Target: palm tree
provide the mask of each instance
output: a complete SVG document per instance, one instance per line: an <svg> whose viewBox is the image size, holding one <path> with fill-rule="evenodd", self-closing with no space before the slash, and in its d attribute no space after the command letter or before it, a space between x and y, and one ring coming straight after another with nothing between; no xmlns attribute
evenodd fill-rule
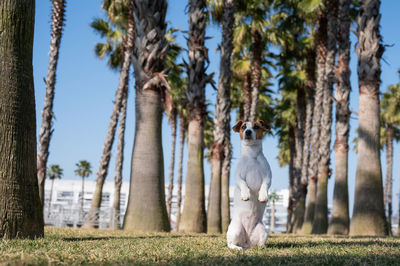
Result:
<svg viewBox="0 0 400 266"><path fill-rule="evenodd" d="M99 166L99 169L97 173L96 185L91 204L90 210L84 226L93 228L97 223L99 216L99 209L101 205L102 191L105 179L107 175L111 155L111 151L114 139L119 116L124 99L123 98L128 95L129 78L129 74L131 62L131 55L133 47L133 42L135 25L133 19L133 0L126 4L129 10L125 10L127 19L125 40L122 48L123 56L120 61L121 63L121 67L119 85L117 90L111 117L108 128L108 130L103 149L103 151ZM102 34L105 30L101 31L99 26L102 24L97 20L91 25L96 29L98 29ZM119 25L120 29L124 26Z"/></svg>
<svg viewBox="0 0 400 266"><path fill-rule="evenodd" d="M382 179L380 156L380 120L379 97L380 75L381 73L380 62L384 49L381 43L381 37L379 29L380 25L380 15L379 11L380 5L380 0L366 0L361 3L360 12L357 19L357 26L358 46L356 49L358 56L359 100L358 156L357 165L355 193L353 216L350 225L350 235L387 235L383 200Z"/></svg>
<svg viewBox="0 0 400 266"><path fill-rule="evenodd" d="M230 118L231 104L230 97L231 57L233 49L233 37L234 15L235 4L233 0L227 0L223 2L223 17L221 22L222 32L221 50L220 73L218 84L218 90L216 106L216 114L214 122L214 130L213 134L214 140L211 153L212 154L211 165L212 170L208 205L207 222L207 233L222 233L222 227L222 167L230 164L229 154L225 159L225 153L230 153L229 149L224 148L230 145ZM225 174L225 180L224 185L228 184L228 193L223 195L229 199L229 172Z"/></svg>
<svg viewBox="0 0 400 266"><path fill-rule="evenodd" d="M177 59L183 49L175 42L176 36L173 34L179 30L177 29L169 29L165 37L170 47L165 60L165 67L170 68L167 78L168 83L170 84L170 88L165 98L164 102L166 114L169 118L169 121L171 125L171 160L169 170L169 177L167 201L167 209L169 220L171 220L171 212L174 182L174 178L175 154L177 130L178 116L178 110L180 105L183 104L185 91L184 80L182 77L182 73L184 72L182 64L177 64Z"/></svg>
<svg viewBox="0 0 400 266"><path fill-rule="evenodd" d="M33 239L43 237L44 233L42 204L39 195L36 167L36 131L35 102L33 82L32 57L34 29L35 5L35 0L2 0L0 4L0 23L1 27L0 50L0 96L0 148L0 186L2 191L0 195L0 238L4 239L23 238L29 238Z"/></svg>
<svg viewBox="0 0 400 266"><path fill-rule="evenodd" d="M65 10L66 0L52 0L52 24L49 63L48 74L45 81L46 85L46 91L43 110L42 111L42 121L39 139L37 159L38 163L37 172L37 176L39 184L39 195L43 206L44 203L44 191L46 174L47 164L49 153L49 148L52 132L53 134L52 121L54 115L53 110L53 105L55 92L56 72L58 62L62 31L65 20Z"/></svg>
<svg viewBox="0 0 400 266"><path fill-rule="evenodd" d="M277 191L274 191L269 194L269 200L271 203L271 217L270 228L270 232L273 233L275 232L275 202L280 199L280 196L275 192Z"/></svg>
<svg viewBox="0 0 400 266"><path fill-rule="evenodd" d="M92 173L91 166L90 162L89 162L85 160L80 160L79 162L75 164L76 168L75 173L75 175L79 176L82 178L81 195L80 199L81 205L80 214L80 218L81 222L83 218L84 196L84 179L89 177Z"/></svg>
<svg viewBox="0 0 400 266"><path fill-rule="evenodd" d="M166 207L164 185L164 167L162 145L162 97L169 86L166 80L163 62L166 56L168 46L165 38L166 28L165 17L167 9L167 4L165 0L141 0L134 3L135 32L135 46L132 58L135 76L136 100L135 138L132 155L130 191L127 209L124 219L124 230L143 231L169 231L170 227Z"/></svg>
<svg viewBox="0 0 400 266"><path fill-rule="evenodd" d="M328 227L328 218L327 191L328 179L330 176L330 154L332 114L332 95L334 80L335 57L336 53L336 32L337 22L338 0L328 0L326 9L328 25L327 38L327 53L325 69L325 74L323 86L323 108L321 120L320 143L319 149L320 155L320 159L318 165L318 179L315 210L312 228L312 233L319 234L326 234Z"/></svg>
<svg viewBox="0 0 400 266"><path fill-rule="evenodd" d="M349 98L351 89L350 80L350 70L349 66L350 58L350 26L351 22L350 15L350 0L339 0L339 12L338 19L340 22L338 25L338 32L337 36L338 46L337 85L335 89L336 109L336 140L334 145L335 153L335 182L333 206L332 213L328 230L328 234L348 234L349 228L348 184L347 182L348 176L348 156L349 120L350 116L349 105Z"/></svg>
<svg viewBox="0 0 400 266"><path fill-rule="evenodd" d="M308 188L308 197L304 220L302 228L302 233L307 234L311 234L316 200L318 168L318 163L320 159L319 150L319 145L322 109L325 75L325 69L327 49L327 19L323 11L319 11L317 15L317 30L315 34L316 38L316 64L317 72L316 85L314 97L314 104L312 128L311 147L309 167L308 171L309 175Z"/></svg>
<svg viewBox="0 0 400 266"><path fill-rule="evenodd" d="M178 179L177 200L177 207L176 226L174 230L179 231L179 227L181 215L182 192L182 188L183 166L183 155L184 149L185 139L187 128L187 121L186 117L183 112L183 110L182 110L180 111L179 112L179 138L180 148L179 152L178 171Z"/></svg>
<svg viewBox="0 0 400 266"><path fill-rule="evenodd" d="M393 181L392 177L393 161L393 141L400 141L400 131L398 127L400 124L400 103L398 99L400 98L400 83L397 84L389 86L386 92L383 94L381 102L381 116L382 122L384 129L381 129L381 143L385 141L386 149L386 159L387 163L385 184L384 191L384 203L385 209L387 205L387 219L388 233L392 236L392 227L391 223L392 213L392 185Z"/></svg>
<svg viewBox="0 0 400 266"><path fill-rule="evenodd" d="M206 114L205 91L205 85L212 80L212 76L205 73L205 64L208 59L208 51L204 45L207 20L206 0L189 0L189 36L188 41L189 53L189 63L186 63L188 81L188 85L186 93L188 101L188 108L189 112L188 121L188 149L189 153L185 187L185 198L184 205L179 227L179 231L190 232L206 232L206 222L204 186L203 152L204 146L203 140L204 134L204 118Z"/></svg>
<svg viewBox="0 0 400 266"><path fill-rule="evenodd" d="M49 166L50 170L47 173L48 178L52 181L50 195L48 206L48 217L50 217L51 213L51 205L53 192L54 180L58 178L60 180L63 175L63 169L58 165L53 165L55 164Z"/></svg>

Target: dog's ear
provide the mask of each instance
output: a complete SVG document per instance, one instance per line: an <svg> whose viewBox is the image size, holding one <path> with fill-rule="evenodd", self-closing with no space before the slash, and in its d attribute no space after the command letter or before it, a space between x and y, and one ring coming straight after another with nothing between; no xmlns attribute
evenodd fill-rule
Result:
<svg viewBox="0 0 400 266"><path fill-rule="evenodd" d="M263 120L260 120L256 121L260 124L261 128L265 131L270 131L271 127L270 129L270 125L269 127Z"/></svg>
<svg viewBox="0 0 400 266"><path fill-rule="evenodd" d="M241 120L239 120L236 125L232 128L234 132L239 132L242 124L243 124L243 121Z"/></svg>

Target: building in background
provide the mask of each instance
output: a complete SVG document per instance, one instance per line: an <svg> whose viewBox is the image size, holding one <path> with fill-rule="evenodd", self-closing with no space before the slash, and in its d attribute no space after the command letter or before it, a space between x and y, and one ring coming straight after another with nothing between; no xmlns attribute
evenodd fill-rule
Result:
<svg viewBox="0 0 400 266"><path fill-rule="evenodd" d="M49 204L51 189L51 182L46 182L45 187L45 205L44 212L45 222L47 226L64 227L80 227L83 223L88 212L95 188L96 181L85 181L84 185L83 204L83 209L81 210L82 180L61 180L55 179L51 199L51 204ZM105 182L103 189L102 203L99 212L99 219L98 228L108 228L110 223L110 219L114 197L114 182ZM281 197L275 203L275 233L286 232L286 224L288 200L289 191L286 189L275 192ZM129 182L123 182L121 189L120 224L122 224L127 206L129 190ZM177 187L174 185L171 213L171 223L173 229L175 227L177 208ZM264 221L267 228L270 228L271 214L271 205L269 201L265 212ZM234 185L230 187L231 203L231 208L233 205ZM206 200L208 197L209 187L206 185ZM182 191L184 196L184 185Z"/></svg>

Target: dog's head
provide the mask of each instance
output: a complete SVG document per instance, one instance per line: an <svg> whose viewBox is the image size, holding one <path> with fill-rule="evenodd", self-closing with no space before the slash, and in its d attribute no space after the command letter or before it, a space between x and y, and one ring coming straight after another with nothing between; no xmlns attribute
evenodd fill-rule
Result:
<svg viewBox="0 0 400 266"><path fill-rule="evenodd" d="M233 127L233 132L239 132L241 140L249 144L258 139L262 139L265 133L266 132L270 130L270 128L264 121L260 120L257 121L252 123L253 122L245 122L241 120Z"/></svg>

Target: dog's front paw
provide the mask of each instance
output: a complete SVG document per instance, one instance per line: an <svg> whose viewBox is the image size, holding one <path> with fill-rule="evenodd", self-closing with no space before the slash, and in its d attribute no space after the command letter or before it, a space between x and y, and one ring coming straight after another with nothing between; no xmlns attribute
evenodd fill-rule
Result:
<svg viewBox="0 0 400 266"><path fill-rule="evenodd" d="M264 191L259 191L259 196L258 198L259 202L264 203L268 201L268 193Z"/></svg>
<svg viewBox="0 0 400 266"><path fill-rule="evenodd" d="M250 197L250 191L247 187L247 189L242 189L241 192L241 199L244 201L248 201Z"/></svg>

